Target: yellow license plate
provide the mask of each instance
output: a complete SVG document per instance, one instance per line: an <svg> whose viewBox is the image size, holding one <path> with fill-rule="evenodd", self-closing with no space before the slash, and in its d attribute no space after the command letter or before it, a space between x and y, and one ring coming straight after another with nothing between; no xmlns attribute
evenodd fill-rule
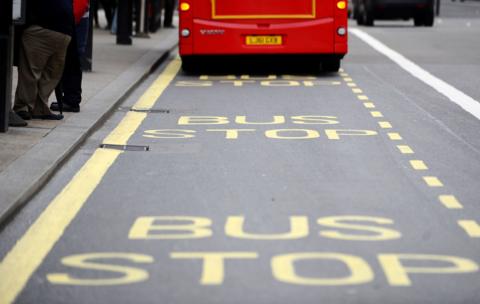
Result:
<svg viewBox="0 0 480 304"><path fill-rule="evenodd" d="M246 44L249 45L282 45L282 36L247 36L246 39Z"/></svg>

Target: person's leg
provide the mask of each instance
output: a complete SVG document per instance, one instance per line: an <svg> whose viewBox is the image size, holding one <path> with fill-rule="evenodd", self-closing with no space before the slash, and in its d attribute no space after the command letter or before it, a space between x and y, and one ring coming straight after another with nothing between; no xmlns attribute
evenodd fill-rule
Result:
<svg viewBox="0 0 480 304"><path fill-rule="evenodd" d="M111 29L113 20L113 15L114 9L110 2L112 1L110 0L102 0L100 1L104 10L106 19L107 21L107 29Z"/></svg>
<svg viewBox="0 0 480 304"><path fill-rule="evenodd" d="M68 48L65 63L65 67L62 78L62 82L64 102L66 106L64 110L68 111L68 107L73 108L71 109L76 111L77 107L78 109L82 98L81 96L82 92L82 71L80 63L80 58L78 52L77 42L76 37L72 37L72 39Z"/></svg>
<svg viewBox="0 0 480 304"><path fill-rule="evenodd" d="M43 71L51 54L52 53L44 39L44 29L36 26L33 26L26 29L22 35L19 53L18 78L18 82L15 95L15 100L13 108L15 112L31 112L35 105L38 92L38 81L39 83Z"/></svg>
<svg viewBox="0 0 480 304"><path fill-rule="evenodd" d="M165 0L165 9L164 26L167 27L171 27L173 26L173 22L174 4L174 0Z"/></svg>
<svg viewBox="0 0 480 304"><path fill-rule="evenodd" d="M54 50L54 52L49 59L38 84L38 93L36 102L32 112L32 116L47 116L52 114L48 106L48 99L62 77L65 61L67 49L71 39L71 37L60 33L50 31L48 40L49 40Z"/></svg>

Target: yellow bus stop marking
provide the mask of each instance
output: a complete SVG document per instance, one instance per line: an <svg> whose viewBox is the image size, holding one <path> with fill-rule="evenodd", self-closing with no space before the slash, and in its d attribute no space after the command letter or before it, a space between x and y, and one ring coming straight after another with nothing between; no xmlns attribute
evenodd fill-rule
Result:
<svg viewBox="0 0 480 304"><path fill-rule="evenodd" d="M410 162L411 166L414 170L421 171L423 171L428 170L428 166L421 160L411 160Z"/></svg>
<svg viewBox="0 0 480 304"><path fill-rule="evenodd" d="M405 145L397 145L397 147L402 154L414 154L414 151L409 146Z"/></svg>
<svg viewBox="0 0 480 304"><path fill-rule="evenodd" d="M26 285L31 276L41 264L56 243L62 236L64 232L101 181L108 170L122 152L114 150L97 149L92 156L42 213L4 258L0 265L0 303L13 303L18 295ZM133 107L139 109L150 109L177 74L180 68L180 62L178 59L171 62L164 71ZM147 116L140 113L128 113L116 128L111 132L105 141L111 144L125 145L130 137Z"/></svg>
<svg viewBox="0 0 480 304"><path fill-rule="evenodd" d="M392 127L391 123L390 123L386 121L381 121L377 123L379 124L379 126L383 129L391 129Z"/></svg>
<svg viewBox="0 0 480 304"><path fill-rule="evenodd" d="M391 132L393 133L389 133L387 134L390 139L390 140L394 141L398 141L402 140L402 138L400 134L399 133Z"/></svg>
<svg viewBox="0 0 480 304"><path fill-rule="evenodd" d="M424 176L423 178L426 184L430 187L443 187L443 184L437 177L433 176Z"/></svg>
<svg viewBox="0 0 480 304"><path fill-rule="evenodd" d="M439 200L446 208L451 209L463 209L463 207L462 205L457 199L454 195L440 195L439 198Z"/></svg>
<svg viewBox="0 0 480 304"><path fill-rule="evenodd" d="M459 220L458 223L460 227L464 229L468 236L472 238L480 238L480 226L477 221L471 220Z"/></svg>

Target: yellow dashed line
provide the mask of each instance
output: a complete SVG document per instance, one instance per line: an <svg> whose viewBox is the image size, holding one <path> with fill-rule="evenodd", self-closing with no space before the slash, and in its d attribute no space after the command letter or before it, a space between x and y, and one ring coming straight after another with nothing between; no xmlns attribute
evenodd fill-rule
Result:
<svg viewBox="0 0 480 304"><path fill-rule="evenodd" d="M428 168L426 164L423 161L419 160L411 160L410 163L412 167L414 170L423 171L428 170Z"/></svg>
<svg viewBox="0 0 480 304"><path fill-rule="evenodd" d="M397 145L397 147L403 155L404 154L414 154L414 152L409 146L405 145Z"/></svg>
<svg viewBox="0 0 480 304"><path fill-rule="evenodd" d="M383 129L391 129L392 127L392 126L389 122L385 121L380 121L382 122L378 122L379 126Z"/></svg>
<svg viewBox="0 0 480 304"><path fill-rule="evenodd" d="M480 238L480 226L476 221L472 220L459 220L458 223L459 226L463 228L469 237L474 238Z"/></svg>
<svg viewBox="0 0 480 304"><path fill-rule="evenodd" d="M458 222L458 223L467 233L470 237L480 238L480 226L477 222L469 220L463 220ZM461 203L452 195L441 195L437 198L447 209L462 209L463 207ZM429 187L444 187L443 183L435 176L424 176L423 179ZM363 90L357 87L352 78L345 77L349 75L343 72L340 76L344 76L348 86L352 88L352 92L356 94L363 94ZM429 169L423 160L410 160L410 164L413 169L419 171L425 171ZM414 152L410 146L406 145L397 145L397 147L402 154L414 154ZM391 141L399 141L403 139L399 133L395 132L386 133ZM393 128L390 122L386 121L381 121L377 124L383 129L391 129ZM382 113L378 111L370 111L371 117L378 118L384 117ZM371 102L364 102L363 104L365 108L370 109L376 108L375 104ZM369 101L369 98L365 95L357 95L357 98L362 101Z"/></svg>
<svg viewBox="0 0 480 304"><path fill-rule="evenodd" d="M347 73L340 73L340 76L345 77L349 77L349 74Z"/></svg>
<svg viewBox="0 0 480 304"><path fill-rule="evenodd" d="M439 198L439 200L446 208L451 209L462 209L463 207L461 203L457 200L455 196L451 195L440 195Z"/></svg>
<svg viewBox="0 0 480 304"><path fill-rule="evenodd" d="M430 187L443 187L443 183L436 177L432 176L424 176L423 178L426 184Z"/></svg>
<svg viewBox="0 0 480 304"><path fill-rule="evenodd" d="M387 135L389 136L390 140L394 141L398 141L403 139L402 138L400 134L398 133L388 133Z"/></svg>

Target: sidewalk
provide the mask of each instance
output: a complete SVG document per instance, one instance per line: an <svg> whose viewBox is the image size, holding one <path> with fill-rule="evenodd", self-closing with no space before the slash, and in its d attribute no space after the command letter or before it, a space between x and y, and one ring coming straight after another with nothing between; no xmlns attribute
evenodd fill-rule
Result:
<svg viewBox="0 0 480 304"><path fill-rule="evenodd" d="M94 34L93 63L93 73L84 73L83 86L83 99L80 113L64 113L65 117L63 121L52 121L30 120L27 128L10 128L8 133L0 135L0 223L6 220L8 216L28 201L30 197L38 191L68 156L75 151L90 134L107 118L110 113L149 73L169 51L175 47L178 41L177 29L162 29L155 33L150 34L150 39L140 38L133 38L133 45L127 46L115 45L116 37L105 30L95 29ZM16 73L14 73L13 89L16 88ZM49 100L54 101L54 93Z"/></svg>

